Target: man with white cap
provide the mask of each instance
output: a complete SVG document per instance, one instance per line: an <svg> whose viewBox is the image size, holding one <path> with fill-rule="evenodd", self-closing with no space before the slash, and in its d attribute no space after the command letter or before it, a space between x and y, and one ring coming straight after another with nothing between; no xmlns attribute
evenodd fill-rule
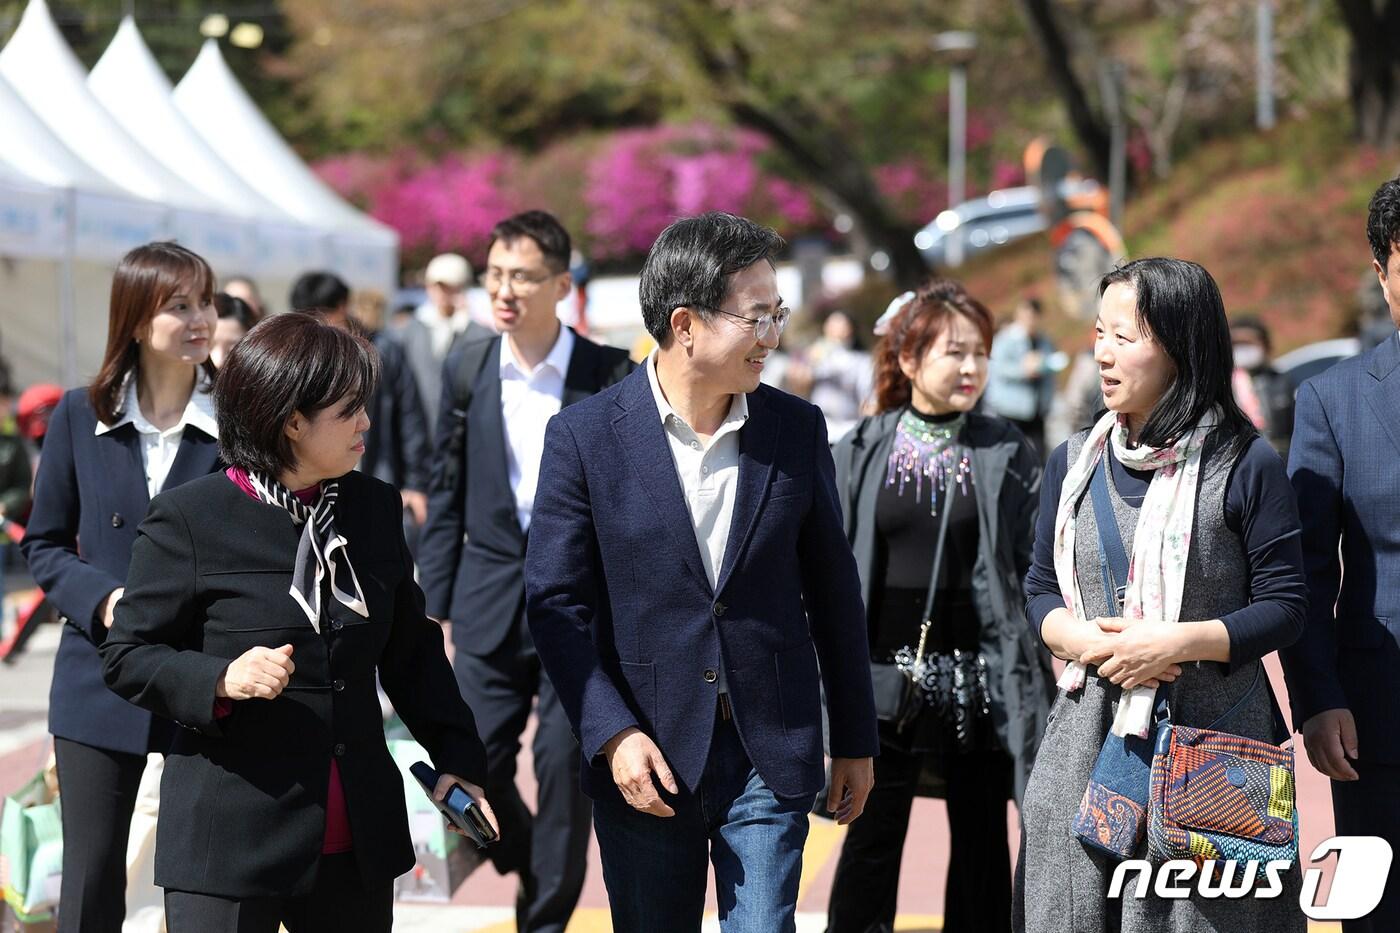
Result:
<svg viewBox="0 0 1400 933"><path fill-rule="evenodd" d="M490 338L494 332L470 320L466 304L466 290L472 278L472 266L463 256L453 253L436 255L427 265L424 278L429 300L416 309L413 321L398 334L417 380L430 425L436 424L441 391L441 370L445 358L459 342Z"/></svg>

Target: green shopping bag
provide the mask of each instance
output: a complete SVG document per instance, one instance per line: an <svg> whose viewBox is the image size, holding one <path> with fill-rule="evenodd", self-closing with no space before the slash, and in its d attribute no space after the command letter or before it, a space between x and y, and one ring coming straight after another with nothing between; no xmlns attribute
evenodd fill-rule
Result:
<svg viewBox="0 0 1400 933"><path fill-rule="evenodd" d="M51 909L57 904L61 877L62 835L60 801L49 791L44 772L40 772L15 793L5 798L0 813L0 894L21 923L36 923L51 919Z"/></svg>

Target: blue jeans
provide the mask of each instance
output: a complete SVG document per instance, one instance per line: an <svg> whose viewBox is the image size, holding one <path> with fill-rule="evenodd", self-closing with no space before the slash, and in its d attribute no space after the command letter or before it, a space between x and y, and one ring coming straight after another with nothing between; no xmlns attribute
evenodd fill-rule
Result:
<svg viewBox="0 0 1400 933"><path fill-rule="evenodd" d="M700 930L707 879L707 852L715 873L720 926L724 933L792 933L803 849L808 831L808 814L816 797L778 798L753 768L732 721L718 721L699 788L675 795L659 790L676 815L666 819L635 811L619 796L595 801L593 814L615 933L682 933Z"/></svg>

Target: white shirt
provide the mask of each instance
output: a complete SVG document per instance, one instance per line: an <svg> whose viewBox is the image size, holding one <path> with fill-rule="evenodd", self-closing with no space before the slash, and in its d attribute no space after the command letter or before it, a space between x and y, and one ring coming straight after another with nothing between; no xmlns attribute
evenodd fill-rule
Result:
<svg viewBox="0 0 1400 933"><path fill-rule="evenodd" d="M499 371L501 384L502 416L506 445L509 483L517 505L517 515L522 531L528 531L537 487L547 421L561 410L565 378L575 343L575 335L569 328L561 326L559 335L546 358L531 370L516 358L509 338L504 335L500 341Z"/></svg>
<svg viewBox="0 0 1400 933"><path fill-rule="evenodd" d="M729 411L718 430L711 436L708 446L701 441L694 430L676 413L663 394L656 372L657 351L653 351L646 363L649 383L664 426L672 459L677 471L707 577L712 587L716 587L730 530L738 484L740 443L739 432L748 418L747 396L741 393L732 395Z"/></svg>
<svg viewBox="0 0 1400 933"><path fill-rule="evenodd" d="M444 317L436 305L430 301L418 306L414 316L427 327L430 335L432 352L435 358L441 360L445 358L456 335L466 330L470 322L470 315L465 307L458 308L451 316Z"/></svg>
<svg viewBox="0 0 1400 933"><path fill-rule="evenodd" d="M161 491L178 452L186 426L198 429L210 437L217 439L217 428L212 397L206 377L202 373L178 423L164 431L150 423L140 410L135 379L128 376L121 417L111 426L98 421L94 434L101 436L127 423L133 424L138 434L149 496L153 497Z"/></svg>

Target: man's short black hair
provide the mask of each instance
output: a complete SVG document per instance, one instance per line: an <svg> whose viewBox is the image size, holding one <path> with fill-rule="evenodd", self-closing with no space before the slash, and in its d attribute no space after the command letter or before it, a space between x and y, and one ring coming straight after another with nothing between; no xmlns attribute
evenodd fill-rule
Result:
<svg viewBox="0 0 1400 933"><path fill-rule="evenodd" d="M323 322L317 314L295 313L272 316L258 324L230 351L215 383L214 396L221 458L230 465L274 476L298 466L284 428L294 411L308 417L330 406L341 405L341 417L349 417L366 405L378 382L379 353L365 339Z"/></svg>
<svg viewBox="0 0 1400 933"><path fill-rule="evenodd" d="M1375 259L1382 269L1382 274L1386 273L1392 251L1400 250L1400 177L1383 182L1374 194L1369 204L1367 226L1367 236Z"/></svg>
<svg viewBox="0 0 1400 933"><path fill-rule="evenodd" d="M523 237L533 240L540 250L551 270L557 274L569 270L572 250L571 239L568 233L553 215L543 210L530 210L516 214L497 223L492 229L488 246L488 253L498 240L509 246Z"/></svg>
<svg viewBox="0 0 1400 933"><path fill-rule="evenodd" d="M314 271L303 274L293 286L290 297L290 308L294 311L319 309L326 310L334 310L348 304L350 293L348 285L335 274L327 271Z"/></svg>
<svg viewBox="0 0 1400 933"><path fill-rule="evenodd" d="M671 333L670 316L677 307L690 307L702 320L709 320L727 297L729 277L763 260L774 266L774 257L786 244L774 230L737 215L715 211L673 222L660 234L649 252L641 273L639 291L645 328L660 346L667 346Z"/></svg>
<svg viewBox="0 0 1400 933"><path fill-rule="evenodd" d="M1240 315L1230 320L1230 331L1247 330L1253 332L1260 341L1266 352L1272 350L1271 332L1261 319L1252 315Z"/></svg>

